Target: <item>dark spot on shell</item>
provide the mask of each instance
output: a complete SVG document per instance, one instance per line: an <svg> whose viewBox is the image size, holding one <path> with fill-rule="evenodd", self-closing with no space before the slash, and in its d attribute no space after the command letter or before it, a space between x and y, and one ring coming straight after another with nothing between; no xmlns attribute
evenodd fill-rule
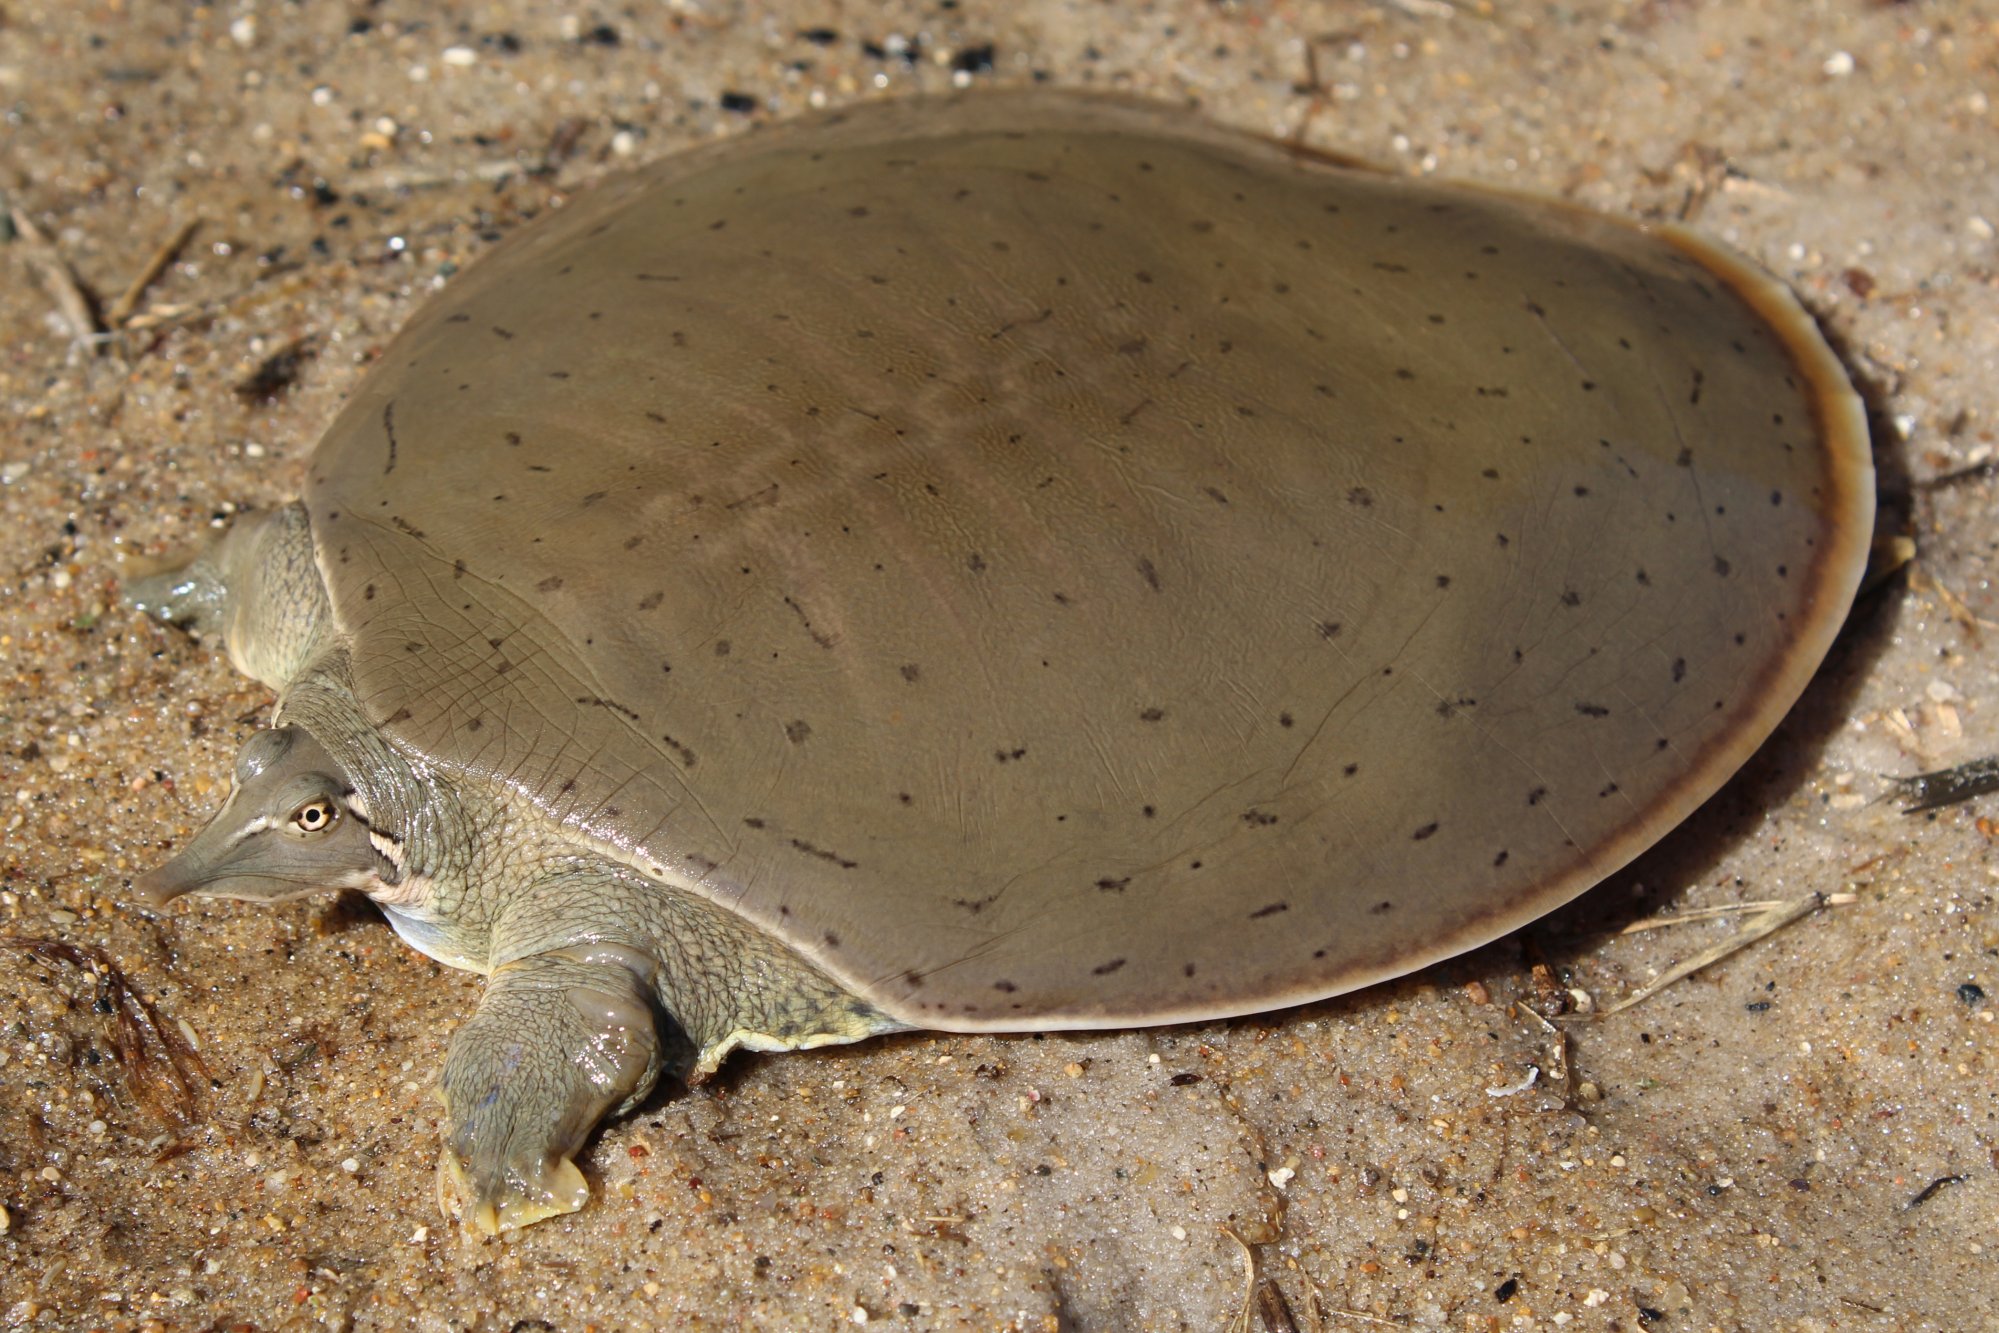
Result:
<svg viewBox="0 0 1999 1333"><path fill-rule="evenodd" d="M1492 864L1493 868L1503 867L1510 858L1510 851L1503 849L1496 854Z"/></svg>
<svg viewBox="0 0 1999 1333"><path fill-rule="evenodd" d="M1330 640L1338 635L1342 629L1341 622L1325 621L1319 621L1316 627L1321 638Z"/></svg>
<svg viewBox="0 0 1999 1333"><path fill-rule="evenodd" d="M1527 796L1527 803L1530 807L1538 805L1548 794L1548 788L1544 786L1537 786L1530 790Z"/></svg>
<svg viewBox="0 0 1999 1333"><path fill-rule="evenodd" d="M1728 577L1732 571L1732 566L1728 560L1718 555L1713 560L1713 570L1719 577Z"/></svg>
<svg viewBox="0 0 1999 1333"><path fill-rule="evenodd" d="M1151 589L1156 592L1160 590L1161 585L1159 575L1152 561L1148 558L1141 558L1137 563L1137 571Z"/></svg>
<svg viewBox="0 0 1999 1333"><path fill-rule="evenodd" d="M1100 976L1112 974L1122 968L1126 962L1125 958L1119 957L1092 968L1092 974Z"/></svg>
<svg viewBox="0 0 1999 1333"><path fill-rule="evenodd" d="M1578 701L1574 706L1577 713L1592 718L1599 718L1608 716L1610 711L1607 707L1589 702Z"/></svg>
<svg viewBox="0 0 1999 1333"><path fill-rule="evenodd" d="M1111 892L1121 892L1130 884L1130 876L1124 877L1104 877L1095 881L1094 887L1100 891Z"/></svg>
<svg viewBox="0 0 1999 1333"><path fill-rule="evenodd" d="M1392 901L1384 900L1369 908L1370 914L1382 914L1393 910L1394 905Z"/></svg>
<svg viewBox="0 0 1999 1333"><path fill-rule="evenodd" d="M914 683L919 680L921 673L919 664L909 663L900 667L899 672L902 679L909 683Z"/></svg>
<svg viewBox="0 0 1999 1333"><path fill-rule="evenodd" d="M1166 715L1164 708L1154 707L1149 707L1139 712L1139 718L1146 722L1157 722L1162 720Z"/></svg>
<svg viewBox="0 0 1999 1333"><path fill-rule="evenodd" d="M1280 726L1287 729L1293 727L1295 723L1293 716L1288 712L1284 712L1279 714L1279 722Z"/></svg>
<svg viewBox="0 0 1999 1333"><path fill-rule="evenodd" d="M725 639L716 641L713 650L715 657L725 657L731 654L732 648L731 642Z"/></svg>
<svg viewBox="0 0 1999 1333"><path fill-rule="evenodd" d="M757 830L763 829L767 826L763 819L756 817L746 817L741 821L746 827Z"/></svg>
<svg viewBox="0 0 1999 1333"><path fill-rule="evenodd" d="M1372 492L1367 487L1353 487L1347 493L1346 498L1349 503L1362 508L1367 508L1372 506L1374 499Z"/></svg>
<svg viewBox="0 0 1999 1333"><path fill-rule="evenodd" d="M552 575L538 582L535 586L537 591L545 593L560 589L563 585L563 578L558 575Z"/></svg>
<svg viewBox="0 0 1999 1333"><path fill-rule="evenodd" d="M1262 810L1253 808L1241 814L1240 818L1244 823L1254 827L1267 827L1279 822L1279 816Z"/></svg>
<svg viewBox="0 0 1999 1333"><path fill-rule="evenodd" d="M830 932L826 932L822 937L823 941L826 946L836 948L840 947L841 943L839 936Z"/></svg>
<svg viewBox="0 0 1999 1333"><path fill-rule="evenodd" d="M832 863L843 869L852 869L858 867L858 862L845 858L834 852L819 847L802 839L793 838L788 841L792 848L812 857Z"/></svg>
<svg viewBox="0 0 1999 1333"><path fill-rule="evenodd" d="M967 568L974 573L983 573L988 567L986 562L980 553L974 552L967 557Z"/></svg>
<svg viewBox="0 0 1999 1333"><path fill-rule="evenodd" d="M1684 679L1687 668L1686 660L1682 657L1674 660L1671 671L1671 680L1677 684Z"/></svg>
<svg viewBox="0 0 1999 1333"><path fill-rule="evenodd" d="M1003 764L1013 761L1017 761L1023 758L1027 751L1025 747L1017 747L1009 751L1004 749L995 751L994 756L997 763Z"/></svg>
<svg viewBox="0 0 1999 1333"><path fill-rule="evenodd" d="M1560 601L1562 605L1573 608L1580 606L1582 599L1580 593L1572 588L1566 590L1561 594Z"/></svg>
<svg viewBox="0 0 1999 1333"><path fill-rule="evenodd" d="M641 599L637 605L639 610L651 610L656 608L663 602L664 592L656 590Z"/></svg>
<svg viewBox="0 0 1999 1333"><path fill-rule="evenodd" d="M1005 993L1015 993L1018 989L1017 984L1009 980L1002 979L993 983L993 989Z"/></svg>
<svg viewBox="0 0 1999 1333"><path fill-rule="evenodd" d="M663 734L660 740L675 752L683 767L692 767L696 762L696 755L690 748L669 734Z"/></svg>
<svg viewBox="0 0 1999 1333"><path fill-rule="evenodd" d="M1356 776L1360 767L1358 763L1348 763L1343 768L1343 774L1348 777Z"/></svg>
<svg viewBox="0 0 1999 1333"><path fill-rule="evenodd" d="M1274 902L1251 912L1248 916L1251 920L1259 919L1286 912L1290 909L1288 902Z"/></svg>
<svg viewBox="0 0 1999 1333"><path fill-rule="evenodd" d="M1412 840L1421 841L1428 839L1438 831L1439 824L1433 821L1414 830L1412 834Z"/></svg>
<svg viewBox="0 0 1999 1333"><path fill-rule="evenodd" d="M785 725L785 734L790 743L796 745L801 744L812 735L812 727L802 719L793 721Z"/></svg>

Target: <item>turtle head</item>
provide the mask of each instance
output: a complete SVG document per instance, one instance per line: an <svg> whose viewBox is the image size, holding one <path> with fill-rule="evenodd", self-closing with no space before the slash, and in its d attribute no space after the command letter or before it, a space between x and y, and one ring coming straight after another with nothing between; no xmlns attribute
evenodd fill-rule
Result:
<svg viewBox="0 0 1999 1333"><path fill-rule="evenodd" d="M231 792L219 812L172 860L135 880L134 891L157 907L185 894L259 901L280 901L326 888L365 887L381 862L346 774L316 739L302 727L288 726L260 731L244 744L236 761Z"/></svg>

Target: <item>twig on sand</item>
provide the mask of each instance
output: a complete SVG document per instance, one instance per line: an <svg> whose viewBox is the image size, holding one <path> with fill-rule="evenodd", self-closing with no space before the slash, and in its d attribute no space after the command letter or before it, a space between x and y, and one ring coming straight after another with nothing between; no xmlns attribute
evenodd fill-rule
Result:
<svg viewBox="0 0 1999 1333"><path fill-rule="evenodd" d="M1602 1016L1607 1017L1637 1005L1675 983L1717 961L1737 952L1838 899L1850 902L1855 898L1850 894L1830 895L1814 892L1791 899L1756 905L1763 908L1729 938L1684 960L1633 994L1602 1011Z"/></svg>

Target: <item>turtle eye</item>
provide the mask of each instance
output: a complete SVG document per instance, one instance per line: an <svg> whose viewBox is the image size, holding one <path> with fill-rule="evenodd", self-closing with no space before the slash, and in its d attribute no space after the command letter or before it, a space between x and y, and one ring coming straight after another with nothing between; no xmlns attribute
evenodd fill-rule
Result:
<svg viewBox="0 0 1999 1333"><path fill-rule="evenodd" d="M331 801L324 797L316 797L300 805L291 815L290 824L295 831L310 834L326 831L337 819L337 810Z"/></svg>

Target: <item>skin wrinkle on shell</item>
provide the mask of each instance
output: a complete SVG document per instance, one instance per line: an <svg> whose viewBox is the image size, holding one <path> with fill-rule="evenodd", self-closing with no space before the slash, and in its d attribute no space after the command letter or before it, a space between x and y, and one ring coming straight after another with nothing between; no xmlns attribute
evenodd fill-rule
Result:
<svg viewBox="0 0 1999 1333"><path fill-rule="evenodd" d="M1343 171L1146 106L1034 94L852 112L690 154L601 189L502 247L414 320L323 441L305 494L360 698L396 746L511 786L589 845L737 910L899 1020L946 1029L1107 1026L1250 1012L1350 989L1480 943L1568 899L1642 850L1714 790L1781 718L1832 637L1857 580L1871 498L1864 429L1842 375L1788 295L1724 251L1669 228L1652 234L1563 205ZM1358 223L1396 217L1338 261L1327 258ZM1655 683L1674 659L1693 663L1685 691ZM1646 535L1669 503L1685 539Z"/></svg>

